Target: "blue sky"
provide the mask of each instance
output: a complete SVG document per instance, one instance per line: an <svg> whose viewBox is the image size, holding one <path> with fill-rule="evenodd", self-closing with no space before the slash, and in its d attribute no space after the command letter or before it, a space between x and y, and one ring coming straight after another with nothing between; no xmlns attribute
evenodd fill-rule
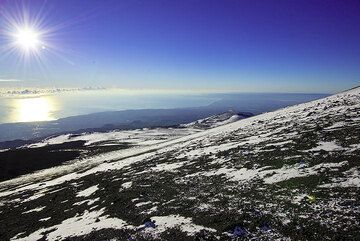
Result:
<svg viewBox="0 0 360 241"><path fill-rule="evenodd" d="M0 56L0 80L16 79L21 81L0 81L0 87L19 85L23 86L70 87L97 86L130 88L173 89L236 90L248 92L335 92L360 84L360 2L347 0L340 1L330 0L313 1L293 0L252 0L246 1L224 0L220 1L186 0L177 1L159 0L111 0L96 1L88 0L58 0L46 1L36 0L22 1L4 0L0 2L1 16L1 29L8 28L4 16L16 16L20 18L24 11L29 13L30 21L37 16L42 18L40 29L52 29L51 33L43 37L44 43L49 45L48 50L39 51L41 63L33 56L29 56L25 61L21 61L19 49L8 55ZM4 46L10 39L2 33L0 44Z"/></svg>

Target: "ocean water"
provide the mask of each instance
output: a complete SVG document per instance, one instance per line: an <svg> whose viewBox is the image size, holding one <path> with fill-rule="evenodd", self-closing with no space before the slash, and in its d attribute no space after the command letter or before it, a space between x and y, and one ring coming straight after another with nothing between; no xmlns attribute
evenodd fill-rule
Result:
<svg viewBox="0 0 360 241"><path fill-rule="evenodd" d="M283 107L325 97L327 94L300 94L248 93L216 94L182 93L175 92L171 93L163 92L111 90L91 90L83 91L65 92L52 94L7 96L0 97L0 124L7 123L31 122L55 120L60 118L93 113L134 109L159 109L176 108L199 107L210 107L225 111L229 109L257 114Z"/></svg>
<svg viewBox="0 0 360 241"><path fill-rule="evenodd" d="M220 99L220 97L195 94L163 93L113 90L95 90L93 91L80 91L51 94L6 96L0 97L0 124L5 123L44 121L54 120L65 117L94 113L112 111L135 109L156 109L179 108L206 106Z"/></svg>

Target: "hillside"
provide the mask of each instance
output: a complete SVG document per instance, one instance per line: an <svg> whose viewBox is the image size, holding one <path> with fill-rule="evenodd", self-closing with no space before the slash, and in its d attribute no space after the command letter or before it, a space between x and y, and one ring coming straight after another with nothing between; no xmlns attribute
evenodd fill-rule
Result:
<svg viewBox="0 0 360 241"><path fill-rule="evenodd" d="M247 118L252 116L252 114L240 113L236 113L235 111L229 110L229 111L216 115L215 115L202 119L192 122L185 124L181 124L178 126L186 128L207 129L217 127L237 121L241 119Z"/></svg>
<svg viewBox="0 0 360 241"><path fill-rule="evenodd" d="M0 183L0 240L131 240L230 240L234 239L263 240L360 240L360 206L360 87L319 100L286 108L237 121L232 123L187 135L145 145L140 144L126 148L83 156L67 164Z"/></svg>
<svg viewBox="0 0 360 241"><path fill-rule="evenodd" d="M251 116L250 114L237 113L229 111L224 113L211 116L191 123L166 127L146 128L127 130L117 129L106 132L84 132L77 134L71 133L51 136L38 141L20 141L18 147L4 148L0 148L0 182L40 170L65 164L69 161L76 159L81 159L92 156L111 151L150 146L161 143L184 136L190 135L213 127L227 124L236 121L241 118L245 118Z"/></svg>

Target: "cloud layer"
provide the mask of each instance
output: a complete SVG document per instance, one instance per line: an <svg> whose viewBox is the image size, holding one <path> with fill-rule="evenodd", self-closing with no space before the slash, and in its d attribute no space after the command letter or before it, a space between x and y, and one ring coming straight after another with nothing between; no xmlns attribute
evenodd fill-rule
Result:
<svg viewBox="0 0 360 241"><path fill-rule="evenodd" d="M0 78L0 82L19 82L23 80L16 79L12 79Z"/></svg>

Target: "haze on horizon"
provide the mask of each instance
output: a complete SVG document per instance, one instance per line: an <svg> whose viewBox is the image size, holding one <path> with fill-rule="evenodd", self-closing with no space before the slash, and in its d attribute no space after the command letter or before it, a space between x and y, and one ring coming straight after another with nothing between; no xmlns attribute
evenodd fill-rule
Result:
<svg viewBox="0 0 360 241"><path fill-rule="evenodd" d="M0 88L17 86L38 87L48 86L67 87L101 86L137 89L187 89L236 90L252 92L335 92L350 88L359 84L360 68L360 2L351 0L339 1L287 1L283 0L257 1L197 1L193 0L175 1L129 1L118 1L110 0L100 1L86 0L68 1L60 0L18 1L6 0L0 2L0 52ZM30 52L36 48L36 55Z"/></svg>

